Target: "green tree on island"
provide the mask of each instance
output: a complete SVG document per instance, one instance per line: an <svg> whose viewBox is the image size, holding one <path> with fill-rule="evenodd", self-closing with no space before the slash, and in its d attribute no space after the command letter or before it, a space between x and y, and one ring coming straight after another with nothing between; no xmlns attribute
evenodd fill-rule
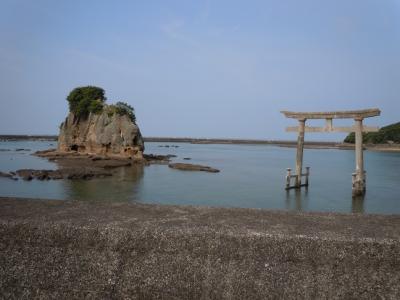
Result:
<svg viewBox="0 0 400 300"><path fill-rule="evenodd" d="M395 143L400 143L400 122L398 122L381 128L378 132L373 132L363 133L363 142L367 144L379 144L392 142ZM344 142L347 143L355 143L355 135L354 133L355 132L351 133L345 138Z"/></svg>
<svg viewBox="0 0 400 300"><path fill-rule="evenodd" d="M132 122L136 124L136 119L134 111L134 108L125 102L117 102L116 104L108 105L105 104L106 99L105 94L105 90L99 87L93 86L87 86L83 87L78 87L72 90L69 94L67 98L69 105L70 112L74 113L79 118L83 117L83 118L87 117L90 113L94 113L98 114L103 112L104 108L110 117L115 114L122 115L127 115Z"/></svg>
<svg viewBox="0 0 400 300"><path fill-rule="evenodd" d="M83 117L87 116L90 112L94 113L98 113L102 111L105 100L106 102L105 92L102 88L94 86L87 86L83 87L78 87L72 90L66 99L69 103L69 110L79 117Z"/></svg>
<svg viewBox="0 0 400 300"><path fill-rule="evenodd" d="M127 115L134 124L136 121L135 113L134 112L134 108L125 102L118 102L115 104L116 110L116 112L120 115Z"/></svg>

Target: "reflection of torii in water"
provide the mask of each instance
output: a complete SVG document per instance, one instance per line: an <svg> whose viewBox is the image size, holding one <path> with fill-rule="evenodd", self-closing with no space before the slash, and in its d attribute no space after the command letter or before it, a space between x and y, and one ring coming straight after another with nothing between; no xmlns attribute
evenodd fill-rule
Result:
<svg viewBox="0 0 400 300"><path fill-rule="evenodd" d="M295 188L301 188L301 186L308 186L308 179L309 171L308 167L306 173L302 174L303 153L304 143L304 132L355 132L356 171L353 174L352 186L353 196L365 195L366 186L366 179L363 162L362 132L374 132L378 131L378 127L369 127L363 126L362 122L364 118L372 117L380 115L380 110L375 108L376 109L370 109L350 111L322 112L297 112L281 111L288 118L293 118L299 120L299 126L295 127L286 127L287 132L298 132L298 134L296 168L296 175L291 175L291 169L288 169L286 189ZM347 118L355 119L355 125L351 127L333 127L332 122L333 119L349 119ZM326 119L326 127L311 127L305 126L306 119ZM301 185L301 176L306 176L306 183ZM295 178L295 185L291 187L291 178Z"/></svg>

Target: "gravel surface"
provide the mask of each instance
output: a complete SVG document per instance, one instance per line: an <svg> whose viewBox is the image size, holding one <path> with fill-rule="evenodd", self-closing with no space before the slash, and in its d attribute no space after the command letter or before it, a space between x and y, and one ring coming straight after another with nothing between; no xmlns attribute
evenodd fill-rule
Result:
<svg viewBox="0 0 400 300"><path fill-rule="evenodd" d="M264 210L130 204L6 198L0 199L0 298L26 299L41 298L75 299L80 298L103 299L115 298L138 299L265 299L272 298L295 299L325 298L334 299L400 299L400 216L323 213L297 213Z"/></svg>

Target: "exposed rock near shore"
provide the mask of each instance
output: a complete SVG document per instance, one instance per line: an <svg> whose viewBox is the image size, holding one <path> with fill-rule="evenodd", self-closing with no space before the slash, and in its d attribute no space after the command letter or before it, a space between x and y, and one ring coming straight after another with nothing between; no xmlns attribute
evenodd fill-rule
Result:
<svg viewBox="0 0 400 300"><path fill-rule="evenodd" d="M116 156L111 157L102 155L81 153L76 151L65 152L61 152L56 149L47 149L49 150L38 151L33 154L56 163L59 168L55 170L45 170L21 169L11 173L0 172L0 177L4 177L16 180L18 179L15 175L27 181L35 179L40 180L78 179L88 179L105 177L113 175L112 169L122 167L130 167L135 161L133 159ZM136 161L136 162L146 165L153 164L160 164L167 165L171 168L187 171L202 171L214 173L220 172L220 170L207 166L183 163L170 163L171 159L177 156L172 154L164 155L144 154L142 159Z"/></svg>
<svg viewBox="0 0 400 300"><path fill-rule="evenodd" d="M58 140L58 150L61 152L75 151L82 153L117 156L138 159L143 159L144 143L138 126L126 115L120 115L116 113L111 114L105 109L100 114L90 113L86 118L78 118L74 113L70 112L66 119L60 126L60 132Z"/></svg>
<svg viewBox="0 0 400 300"><path fill-rule="evenodd" d="M113 168L126 166L130 166L134 161L128 158L114 157L104 156L74 152L60 152L55 149L48 149L50 150L38 151L34 155L41 157L46 158L50 161L55 162L62 167L71 167L82 168L86 167L95 168ZM139 162L143 162L140 159Z"/></svg>
<svg viewBox="0 0 400 300"><path fill-rule="evenodd" d="M220 170L207 166L193 164L181 163L172 163L168 165L171 168L186 171L203 171L207 172L216 173L220 172Z"/></svg>
<svg viewBox="0 0 400 300"><path fill-rule="evenodd" d="M93 169L79 168L67 168L69 169L47 170L20 169L16 171L16 174L23 179L28 181L33 179L44 180L74 179L87 179L103 177L112 176L112 173L103 170L92 168Z"/></svg>
<svg viewBox="0 0 400 300"><path fill-rule="evenodd" d="M167 164L170 162L171 158L176 157L176 155L168 154L170 155L160 155L148 154L144 154L144 158L148 164Z"/></svg>
<svg viewBox="0 0 400 300"><path fill-rule="evenodd" d="M47 149L49 150L38 151L33 154L56 163L59 168L55 170L45 170L23 169L17 170L14 174L0 172L0 177L7 177L13 179L18 179L13 176L16 175L25 180L29 181L33 179L42 180L77 179L88 179L111 176L113 175L112 169L122 167L130 167L135 161L131 159L117 156L112 157L100 155L80 153L76 151L65 152L61 152L56 149ZM144 165L155 164L162 164L167 165L171 168L187 171L202 171L215 173L220 170L206 166L182 163L170 163L171 159L177 156L172 154L164 155L144 154L142 159L136 161Z"/></svg>
<svg viewBox="0 0 400 300"><path fill-rule="evenodd" d="M121 167L130 167L135 161L129 158L125 158L116 156L113 157L89 154L81 153L75 151L69 152L61 152L54 149L50 149L48 150L34 152L34 155L45 158L57 164L60 169L52 170L19 169L15 172L9 173L0 172L0 177L4 177L17 180L16 175L21 178L28 181L33 179L42 180L76 179L82 179L86 180L96 178L108 177L113 175L113 169ZM175 155L160 155L146 154L144 158L136 161L136 162L144 164L169 164L171 157L175 157Z"/></svg>
<svg viewBox="0 0 400 300"><path fill-rule="evenodd" d="M91 155L75 152L60 152L55 149L48 149L50 150L39 151L34 154L37 156L46 158L50 161L57 163L60 169L52 170L45 170L23 169L17 170L14 174L25 180L29 181L33 179L42 180L76 179L87 179L107 177L113 175L112 169L132 165L133 160L126 158L113 158L95 155ZM5 177L9 177L14 178L12 174L3 173Z"/></svg>
<svg viewBox="0 0 400 300"><path fill-rule="evenodd" d="M167 164L172 157L176 157L176 155L168 154L170 155L165 155L143 154L143 159L138 160L116 156L108 156L88 154L76 152L75 151L69 152L61 152L55 149L48 149L50 150L38 151L33 154L40 157L46 158L50 161L56 162L59 165L67 167L70 166L75 166L77 167L82 166L104 168L113 168L126 166L130 166L133 162L148 164Z"/></svg>

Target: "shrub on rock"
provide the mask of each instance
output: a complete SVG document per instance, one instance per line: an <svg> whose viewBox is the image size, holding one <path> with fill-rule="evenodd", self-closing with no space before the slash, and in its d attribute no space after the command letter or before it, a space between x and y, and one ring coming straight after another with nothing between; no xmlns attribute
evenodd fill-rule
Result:
<svg viewBox="0 0 400 300"><path fill-rule="evenodd" d="M106 99L105 92L102 88L94 86L86 86L84 87L78 87L72 90L68 96L67 101L69 102L69 106L70 112L72 112L79 117L83 117L87 116L90 112L94 113L98 113L102 111L104 103Z"/></svg>
<svg viewBox="0 0 400 300"><path fill-rule="evenodd" d="M127 115L134 124L136 121L135 113L134 112L134 108L128 104L124 102L118 102L115 104L116 108L116 112L120 115Z"/></svg>

